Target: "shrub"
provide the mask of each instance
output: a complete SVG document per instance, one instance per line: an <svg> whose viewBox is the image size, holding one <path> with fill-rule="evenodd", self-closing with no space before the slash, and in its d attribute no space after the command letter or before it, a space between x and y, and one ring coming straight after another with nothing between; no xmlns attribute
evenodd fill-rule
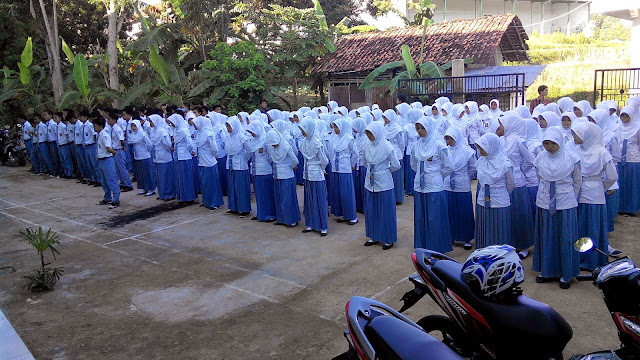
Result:
<svg viewBox="0 0 640 360"><path fill-rule="evenodd" d="M64 271L62 268L50 267L51 263L47 261L44 255L48 250L55 261L56 254L60 254L58 248L64 246L60 241L60 236L49 228L45 234L40 226L36 232L30 228L26 228L26 231L20 231L20 236L36 249L40 258L41 268L33 271L33 275L23 276L31 281L27 284L27 288L31 291L41 291L52 290Z"/></svg>

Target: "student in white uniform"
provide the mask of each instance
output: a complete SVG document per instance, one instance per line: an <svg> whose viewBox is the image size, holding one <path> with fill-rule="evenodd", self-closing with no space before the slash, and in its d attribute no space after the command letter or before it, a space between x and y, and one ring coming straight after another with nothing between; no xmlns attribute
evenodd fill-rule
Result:
<svg viewBox="0 0 640 360"><path fill-rule="evenodd" d="M114 158L116 165L117 174L122 192L127 192L133 190L131 179L127 167L126 145L125 140L124 131L118 123L116 112L111 112L107 114L107 121L111 129L112 149L116 151Z"/></svg>
<svg viewBox="0 0 640 360"><path fill-rule="evenodd" d="M357 165L359 152L356 148L354 139L352 135L352 130L351 123L345 118L338 118L333 123L334 134L330 135L330 139L327 148L327 154L330 160L330 173L332 190L329 196L329 202L331 206L331 212L334 216L339 217L338 222L348 222L349 226L357 223L355 191L352 172Z"/></svg>
<svg viewBox="0 0 640 360"><path fill-rule="evenodd" d="M399 122L396 113L391 109L389 109L384 112L382 116L385 126L385 137L392 145L394 149L394 152L400 163L401 167L392 173L394 184L395 200L397 205L403 204L404 198L404 174L403 165L401 162L403 158L406 144L404 130Z"/></svg>
<svg viewBox="0 0 640 360"><path fill-rule="evenodd" d="M120 191L117 178L114 157L116 151L111 148L111 137L105 128L105 119L99 115L93 118L94 124L94 130L98 133L97 158L99 165L98 171L101 184L104 191L104 198L96 204L101 205L105 205L109 204L109 209L114 209L120 206Z"/></svg>

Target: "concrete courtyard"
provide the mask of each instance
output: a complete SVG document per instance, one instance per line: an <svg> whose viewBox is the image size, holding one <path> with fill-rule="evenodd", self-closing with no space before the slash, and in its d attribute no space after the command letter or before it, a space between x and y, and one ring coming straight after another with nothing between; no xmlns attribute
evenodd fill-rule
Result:
<svg viewBox="0 0 640 360"><path fill-rule="evenodd" d="M328 359L346 350L344 304L354 295L372 297L399 309L401 295L413 287L405 278L414 272L410 257L413 250L413 200L409 197L397 208L399 241L392 249L383 252L380 246L364 247L364 218L355 226L339 224L331 216L329 236L322 238L314 233L302 234L303 224L290 228L224 215L225 208L214 211L195 205L183 207L128 192L122 195L120 208L112 210L94 204L102 198L102 190L68 180L30 175L22 168L0 167L0 307L36 359ZM536 284L530 257L523 261L526 268L525 294L549 304L559 311L573 327L574 334L564 356L618 347L616 330L598 290L591 282L573 283L569 290L559 290L557 283ZM65 273L53 292L28 293L24 277L39 266L38 254L17 234L22 228L39 226L57 231L66 245L54 265L64 267ZM618 217L610 241L627 255L640 262L639 217ZM415 321L423 316L442 312L426 297L406 314ZM457 246L451 256L462 261L471 253ZM302 203L302 187L298 187L300 207Z"/></svg>

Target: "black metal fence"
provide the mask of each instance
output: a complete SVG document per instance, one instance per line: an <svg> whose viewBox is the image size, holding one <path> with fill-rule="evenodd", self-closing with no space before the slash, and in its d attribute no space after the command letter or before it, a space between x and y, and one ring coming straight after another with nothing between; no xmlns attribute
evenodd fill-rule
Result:
<svg viewBox="0 0 640 360"><path fill-rule="evenodd" d="M515 74L470 76L418 79L399 79L398 84L398 96L404 96L407 102L420 101L424 104L430 104L440 97L448 97L453 103L462 103L468 101L475 101L481 104L487 104L493 99L499 99L501 110L509 110L517 106L525 104L525 73L516 73Z"/></svg>
<svg viewBox="0 0 640 360"><path fill-rule="evenodd" d="M630 96L640 96L640 68L627 68L625 69L601 69L595 70L594 81L594 93L593 106L602 101L607 100L614 100L618 102L619 107L623 106Z"/></svg>

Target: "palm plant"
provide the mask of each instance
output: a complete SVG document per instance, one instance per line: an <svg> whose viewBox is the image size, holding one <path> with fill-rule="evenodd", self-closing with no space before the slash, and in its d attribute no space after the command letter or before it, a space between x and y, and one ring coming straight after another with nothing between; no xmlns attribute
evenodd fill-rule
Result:
<svg viewBox="0 0 640 360"><path fill-rule="evenodd" d="M35 248L40 258L40 269L35 270L33 275L23 276L31 281L26 287L31 291L41 291L52 290L64 271L63 269L50 266L52 264L45 257L45 252L50 252L54 260L56 260L56 254L60 254L58 249L64 246L60 241L60 235L50 229L44 232L40 226L37 231L27 227L25 231L20 231L20 236Z"/></svg>

